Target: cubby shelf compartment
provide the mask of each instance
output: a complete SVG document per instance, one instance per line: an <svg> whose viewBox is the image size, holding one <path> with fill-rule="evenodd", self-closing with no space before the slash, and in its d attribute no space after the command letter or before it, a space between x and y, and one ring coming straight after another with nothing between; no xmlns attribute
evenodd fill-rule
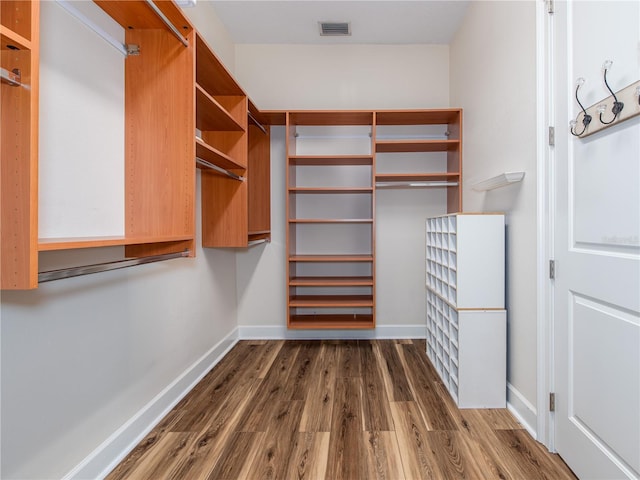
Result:
<svg viewBox="0 0 640 480"><path fill-rule="evenodd" d="M346 166L351 165L372 165L373 161L373 156L369 155L364 156L360 155L327 155L307 156L289 156L289 165L296 165L321 166L338 166L342 165Z"/></svg>
<svg viewBox="0 0 640 480"><path fill-rule="evenodd" d="M373 262L373 255L291 255L289 258L289 262Z"/></svg>
<svg viewBox="0 0 640 480"><path fill-rule="evenodd" d="M459 181L460 174L453 172L451 173L392 173L386 174L380 173L376 174L375 179L376 182L429 182L454 182Z"/></svg>
<svg viewBox="0 0 640 480"><path fill-rule="evenodd" d="M346 224L369 224L373 223L373 219L302 219L290 219L288 223L295 224L321 224L325 223Z"/></svg>
<svg viewBox="0 0 640 480"><path fill-rule="evenodd" d="M290 297L289 307L318 307L322 308L337 307L373 307L373 296L369 295L294 295Z"/></svg>
<svg viewBox="0 0 640 480"><path fill-rule="evenodd" d="M293 187L288 190L290 194L370 194L374 191L372 187L345 187L341 188L333 187Z"/></svg>

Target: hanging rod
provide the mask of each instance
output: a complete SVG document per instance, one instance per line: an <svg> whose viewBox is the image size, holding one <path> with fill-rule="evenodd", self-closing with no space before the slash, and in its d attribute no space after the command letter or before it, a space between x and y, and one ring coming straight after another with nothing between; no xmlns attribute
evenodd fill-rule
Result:
<svg viewBox="0 0 640 480"><path fill-rule="evenodd" d="M457 182L435 181L408 181L404 182L376 182L376 188L404 188L408 187L413 188L427 188L442 187L457 186L460 184Z"/></svg>
<svg viewBox="0 0 640 480"><path fill-rule="evenodd" d="M186 48L190 45L188 41L173 24L155 4L152 0L146 0L147 4L153 9L156 14L171 31L181 42Z"/></svg>
<svg viewBox="0 0 640 480"><path fill-rule="evenodd" d="M263 239L253 240L249 241L247 245L248 247L252 247L263 243L270 243L270 239L265 238Z"/></svg>
<svg viewBox="0 0 640 480"><path fill-rule="evenodd" d="M77 9L67 0L56 0L56 2L70 14L73 16L87 27L92 30L122 54L126 57L130 54L135 54L138 50L138 46L130 46L122 43L116 39L93 21Z"/></svg>
<svg viewBox="0 0 640 480"><path fill-rule="evenodd" d="M190 253L189 249L185 251L145 257L103 263L48 271L38 273L38 283L42 283L62 279L109 271L145 264L157 262L177 258L188 257Z"/></svg>
<svg viewBox="0 0 640 480"><path fill-rule="evenodd" d="M214 170L227 176L235 180L241 181L245 181L245 178L227 170L213 164L199 157L196 157L196 163L207 168Z"/></svg>
<svg viewBox="0 0 640 480"><path fill-rule="evenodd" d="M0 74L1 80L11 86L17 87L21 86L21 75L19 70L15 69L14 71L10 71L4 68L0 68Z"/></svg>
<svg viewBox="0 0 640 480"><path fill-rule="evenodd" d="M264 134L268 134L268 133L264 126L255 118L251 112L252 111L248 111L248 117Z"/></svg>

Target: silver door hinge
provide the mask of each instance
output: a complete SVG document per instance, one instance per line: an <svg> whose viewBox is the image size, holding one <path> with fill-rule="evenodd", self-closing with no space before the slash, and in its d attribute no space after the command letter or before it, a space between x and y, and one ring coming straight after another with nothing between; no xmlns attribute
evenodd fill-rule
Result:
<svg viewBox="0 0 640 480"><path fill-rule="evenodd" d="M555 260L549 260L549 278L551 279L555 279Z"/></svg>
<svg viewBox="0 0 640 480"><path fill-rule="evenodd" d="M549 126L548 129L548 142L549 146L554 146L555 144L555 127L551 126Z"/></svg>
<svg viewBox="0 0 640 480"><path fill-rule="evenodd" d="M550 393L549 396L549 411L551 412L555 412L555 393Z"/></svg>
<svg viewBox="0 0 640 480"><path fill-rule="evenodd" d="M547 6L547 11L549 14L553 14L554 12L554 0L546 0Z"/></svg>

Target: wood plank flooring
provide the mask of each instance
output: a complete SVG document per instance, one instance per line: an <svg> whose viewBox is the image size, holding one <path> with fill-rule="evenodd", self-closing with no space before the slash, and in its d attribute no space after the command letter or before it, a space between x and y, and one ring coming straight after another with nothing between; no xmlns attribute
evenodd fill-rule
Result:
<svg viewBox="0 0 640 480"><path fill-rule="evenodd" d="M196 479L373 480L464 479L571 480L576 478L558 456L549 453L529 436L507 410L458 410L425 355L424 340L353 341L240 341L229 353L108 476L108 480L137 479Z"/></svg>

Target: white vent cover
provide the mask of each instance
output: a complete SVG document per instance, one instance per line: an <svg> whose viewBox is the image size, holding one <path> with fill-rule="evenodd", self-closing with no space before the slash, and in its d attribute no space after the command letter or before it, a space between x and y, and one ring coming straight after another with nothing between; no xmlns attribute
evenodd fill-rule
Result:
<svg viewBox="0 0 640 480"><path fill-rule="evenodd" d="M320 32L320 36L351 36L351 29L350 22L330 22L326 21L324 22L319 22Z"/></svg>

